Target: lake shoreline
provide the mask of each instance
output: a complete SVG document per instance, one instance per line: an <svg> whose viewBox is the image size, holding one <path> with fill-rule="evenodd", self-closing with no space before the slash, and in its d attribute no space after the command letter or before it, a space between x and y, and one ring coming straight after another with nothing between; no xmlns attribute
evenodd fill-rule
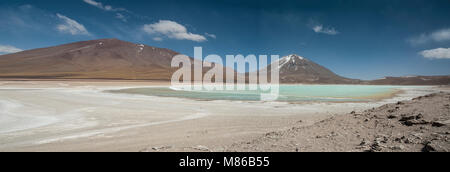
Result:
<svg viewBox="0 0 450 172"><path fill-rule="evenodd" d="M12 127L0 133L0 151L155 151L196 151L198 146L208 147L210 151L224 151L228 145L251 138L257 138L262 134L272 131L281 131L300 124L306 126L328 118L336 114L372 108L383 104L426 94L427 93L410 90L396 98L379 102L363 103L312 103L295 105L281 102L212 101L206 102L186 99L105 93L104 91L130 88L149 87L159 87L161 83L97 82L46 82L42 81L24 82L0 81L0 99L23 105L23 107L2 111L0 113L15 117L25 114L44 119L56 118L36 126L18 121L5 121L11 126L16 126L15 130L11 131Z"/></svg>
<svg viewBox="0 0 450 172"><path fill-rule="evenodd" d="M375 102L395 97L405 92L405 88L420 89L431 89L431 87L408 86L384 86L340 85L279 85L279 98L274 102L284 102L292 104L299 104L315 102L351 103L364 102ZM165 97L171 97L201 101L213 101L217 100L236 101L263 102L264 100L259 99L261 94L266 93L256 90L251 90L248 88L242 91L238 90L228 90L208 91L204 88L201 90L190 89L186 90L182 89L174 89L173 86L160 86L156 87L149 87L131 88L116 90L109 90L105 92L111 93L122 94L139 95ZM332 90L330 93L323 93L331 90ZM358 94L367 94L365 95L356 95ZM336 93L332 92L336 89Z"/></svg>

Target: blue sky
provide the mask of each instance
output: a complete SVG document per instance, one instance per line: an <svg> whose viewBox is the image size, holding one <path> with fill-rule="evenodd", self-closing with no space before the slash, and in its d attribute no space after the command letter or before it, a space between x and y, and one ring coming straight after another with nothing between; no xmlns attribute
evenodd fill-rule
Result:
<svg viewBox="0 0 450 172"><path fill-rule="evenodd" d="M364 79L374 79L387 76L428 75L450 75L450 0L335 0L283 1L267 0L263 1L253 0L244 1L224 0L163 0L159 1L137 0L122 1L118 0L1 0L0 5L0 53L4 54L24 50L51 46L78 41L105 38L115 38L136 43L141 43L157 47L168 48L193 57L193 46L203 46L203 54L217 54L223 57L228 54L256 54L279 55L298 54L314 61L345 77Z"/></svg>

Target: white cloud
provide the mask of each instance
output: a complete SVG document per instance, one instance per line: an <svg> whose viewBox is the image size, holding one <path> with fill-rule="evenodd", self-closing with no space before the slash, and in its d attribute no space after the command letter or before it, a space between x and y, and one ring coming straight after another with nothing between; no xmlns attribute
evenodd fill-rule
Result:
<svg viewBox="0 0 450 172"><path fill-rule="evenodd" d="M444 29L438 30L428 34L424 33L420 35L409 39L408 42L412 44L412 45L416 45L425 44L431 42L439 42L450 41L450 28L446 28L448 29Z"/></svg>
<svg viewBox="0 0 450 172"><path fill-rule="evenodd" d="M0 45L0 54L5 54L16 53L24 50L11 46L7 45Z"/></svg>
<svg viewBox="0 0 450 172"><path fill-rule="evenodd" d="M114 8L110 5L105 5L100 2L99 2L92 0L83 0L84 2L88 4L96 7L103 10L108 11L126 11L126 9L122 8Z"/></svg>
<svg viewBox="0 0 450 172"><path fill-rule="evenodd" d="M147 24L143 26L143 31L149 34L165 35L169 38L173 39L182 40L189 40L198 42L202 42L207 40L204 36L196 34L191 33L187 31L186 27L173 21L165 20L160 20L159 22L151 24Z"/></svg>
<svg viewBox="0 0 450 172"><path fill-rule="evenodd" d="M96 7L103 9L104 8L102 4L102 3L91 0L83 0L84 2Z"/></svg>
<svg viewBox="0 0 450 172"><path fill-rule="evenodd" d="M326 27L328 28L323 27L323 25L316 25L311 28L315 31L313 32L320 33L331 35L336 35L340 33L336 30L337 29L330 27Z"/></svg>
<svg viewBox="0 0 450 172"><path fill-rule="evenodd" d="M164 40L160 37L154 37L153 40L156 41L161 41Z"/></svg>
<svg viewBox="0 0 450 172"><path fill-rule="evenodd" d="M127 22L127 18L122 14L120 13L116 13L116 18L122 20L123 22Z"/></svg>
<svg viewBox="0 0 450 172"><path fill-rule="evenodd" d="M84 26L76 21L65 16L60 14L57 14L57 17L63 21L63 23L57 26L57 30L63 33L68 33L74 35L90 35L90 34Z"/></svg>
<svg viewBox="0 0 450 172"><path fill-rule="evenodd" d="M425 50L419 53L421 55L426 58L431 59L450 59L450 48L436 48L438 49Z"/></svg>
<svg viewBox="0 0 450 172"><path fill-rule="evenodd" d="M96 0L82 0L86 3L93 6L105 11L114 12L119 12L132 13L124 8L115 8L110 5L104 5L103 3L95 1ZM124 22L127 22L128 20L126 16L121 13L116 13L115 18L120 20Z"/></svg>
<svg viewBox="0 0 450 172"><path fill-rule="evenodd" d="M214 34L205 33L205 35L214 39L216 39L216 35Z"/></svg>

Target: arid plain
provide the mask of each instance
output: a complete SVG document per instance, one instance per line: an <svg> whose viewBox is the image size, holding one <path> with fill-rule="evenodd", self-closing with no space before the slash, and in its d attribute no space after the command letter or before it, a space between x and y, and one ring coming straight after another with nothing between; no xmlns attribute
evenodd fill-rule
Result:
<svg viewBox="0 0 450 172"><path fill-rule="evenodd" d="M107 90L115 90L132 88L170 86L168 82L154 82L87 80L63 80L49 81L35 80L7 81L0 81L0 103L2 118L0 122L0 151L226 151L231 144L257 138L269 132L286 130L294 126L307 126L336 115L348 113L352 111L359 111L436 92L441 88L434 87L409 88L401 91L394 97L366 102L323 103L315 102L304 103L270 102L231 101L220 100L212 101L203 101L181 98L160 97L139 95L108 93Z"/></svg>

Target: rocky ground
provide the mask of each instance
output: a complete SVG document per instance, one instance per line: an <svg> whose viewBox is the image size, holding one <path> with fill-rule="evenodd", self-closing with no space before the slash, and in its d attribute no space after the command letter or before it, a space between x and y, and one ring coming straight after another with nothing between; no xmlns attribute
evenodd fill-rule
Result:
<svg viewBox="0 0 450 172"><path fill-rule="evenodd" d="M288 130L268 133L261 137L247 142L236 143L228 147L226 151L244 151L242 152L262 151L311 152L309 151L332 152L442 152L446 152L450 151L450 144L449 140L450 128L450 93L446 92L441 92L415 98L409 101L404 101L392 104L387 104L380 107L367 110L360 112L353 112L343 115L337 115L331 118L319 122L313 125L301 127L294 127Z"/></svg>

